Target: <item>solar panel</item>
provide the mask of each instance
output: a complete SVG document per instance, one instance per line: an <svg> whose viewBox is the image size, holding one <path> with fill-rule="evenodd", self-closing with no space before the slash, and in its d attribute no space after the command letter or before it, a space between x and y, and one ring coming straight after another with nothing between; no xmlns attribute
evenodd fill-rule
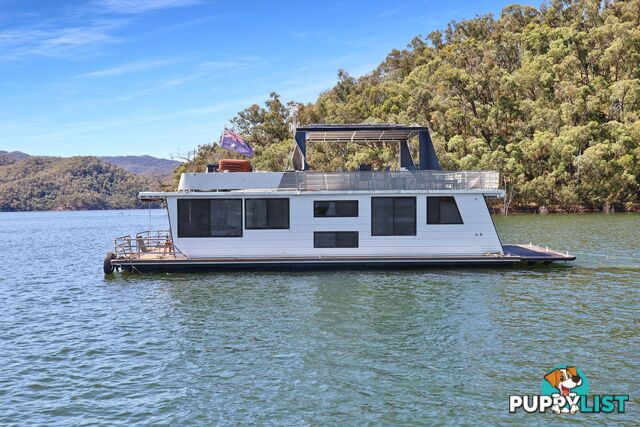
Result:
<svg viewBox="0 0 640 427"><path fill-rule="evenodd" d="M387 124L362 124L340 125L324 125L310 125L297 128L297 132L305 132L305 140L309 142L392 142L406 141L417 136L419 131L429 130L425 127Z"/></svg>

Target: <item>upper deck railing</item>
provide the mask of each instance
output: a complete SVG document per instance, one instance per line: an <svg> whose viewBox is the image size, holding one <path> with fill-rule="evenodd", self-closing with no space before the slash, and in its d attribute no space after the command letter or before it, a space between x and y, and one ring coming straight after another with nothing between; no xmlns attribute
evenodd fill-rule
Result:
<svg viewBox="0 0 640 427"><path fill-rule="evenodd" d="M418 191L441 190L497 190L499 186L499 173L495 171L452 171L417 170L413 171L386 171L382 172L372 171L342 172L312 173L288 172L284 173L278 189L280 191L370 191L376 192L383 191Z"/></svg>

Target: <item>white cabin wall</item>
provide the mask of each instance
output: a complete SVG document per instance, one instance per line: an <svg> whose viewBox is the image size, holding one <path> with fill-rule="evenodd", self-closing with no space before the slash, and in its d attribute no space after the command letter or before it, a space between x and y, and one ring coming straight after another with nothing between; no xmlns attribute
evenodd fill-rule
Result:
<svg viewBox="0 0 640 427"><path fill-rule="evenodd" d="M480 194L466 194L464 195L454 195L464 224L426 224L426 197L422 197L422 208L420 213L423 217L421 220L424 228L422 238L432 243L438 242L437 246L447 254L471 254L502 253L502 247L484 197Z"/></svg>
<svg viewBox="0 0 640 427"><path fill-rule="evenodd" d="M387 195L396 197L403 196L416 197L416 236L371 236L371 196L388 196L381 194L336 195L322 194L286 194L279 193L270 197L290 197L290 230L243 230L243 237L193 238L177 238L177 197L168 197L168 207L175 246L190 258L224 257L303 256L427 256L450 255L483 255L487 253L502 253L502 248L482 194L436 194L454 196L464 223L460 225L439 224L426 225L426 194L401 194ZM313 202L321 200L359 200L359 217L317 218L313 217ZM359 248L313 248L313 231L359 231ZM225 198L261 198L270 196L224 193L216 197Z"/></svg>

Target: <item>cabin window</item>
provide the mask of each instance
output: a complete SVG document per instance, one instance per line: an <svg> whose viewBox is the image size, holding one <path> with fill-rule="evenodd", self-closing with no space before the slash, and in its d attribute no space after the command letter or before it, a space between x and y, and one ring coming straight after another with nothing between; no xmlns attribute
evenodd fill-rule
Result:
<svg viewBox="0 0 640 427"><path fill-rule="evenodd" d="M389 236L416 235L416 201L415 197L372 197L371 202L371 211L372 227L371 232L373 236Z"/></svg>
<svg viewBox="0 0 640 427"><path fill-rule="evenodd" d="M427 224L463 224L463 222L454 197L427 197Z"/></svg>
<svg viewBox="0 0 640 427"><path fill-rule="evenodd" d="M289 229L289 198L270 198L268 199L245 199L246 229Z"/></svg>
<svg viewBox="0 0 640 427"><path fill-rule="evenodd" d="M242 199L211 199L210 232L211 237L242 237Z"/></svg>
<svg viewBox="0 0 640 427"><path fill-rule="evenodd" d="M178 199L177 203L178 211L178 237L209 237L210 229L210 201L206 199Z"/></svg>
<svg viewBox="0 0 640 427"><path fill-rule="evenodd" d="M180 199L177 201L178 213L178 237L242 237L242 199Z"/></svg>
<svg viewBox="0 0 640 427"><path fill-rule="evenodd" d="M359 233L354 231L330 231L328 232L314 232L314 248L357 248L359 240Z"/></svg>
<svg viewBox="0 0 640 427"><path fill-rule="evenodd" d="M342 201L314 201L314 217L358 217L358 201L344 200Z"/></svg>

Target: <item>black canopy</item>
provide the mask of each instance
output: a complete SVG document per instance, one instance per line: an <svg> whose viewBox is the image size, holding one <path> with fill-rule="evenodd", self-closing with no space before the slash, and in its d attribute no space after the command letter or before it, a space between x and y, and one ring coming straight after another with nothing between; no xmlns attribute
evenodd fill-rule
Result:
<svg viewBox="0 0 640 427"><path fill-rule="evenodd" d="M400 161L401 167L410 168L416 168L408 146L409 140L415 137L419 139L419 170L441 170L441 168L430 137L428 127L391 124L314 124L298 127L295 134L297 149L294 155L294 167L298 170L307 170L309 166L306 161L306 142L333 142L337 143L358 142L397 142L400 146Z"/></svg>

